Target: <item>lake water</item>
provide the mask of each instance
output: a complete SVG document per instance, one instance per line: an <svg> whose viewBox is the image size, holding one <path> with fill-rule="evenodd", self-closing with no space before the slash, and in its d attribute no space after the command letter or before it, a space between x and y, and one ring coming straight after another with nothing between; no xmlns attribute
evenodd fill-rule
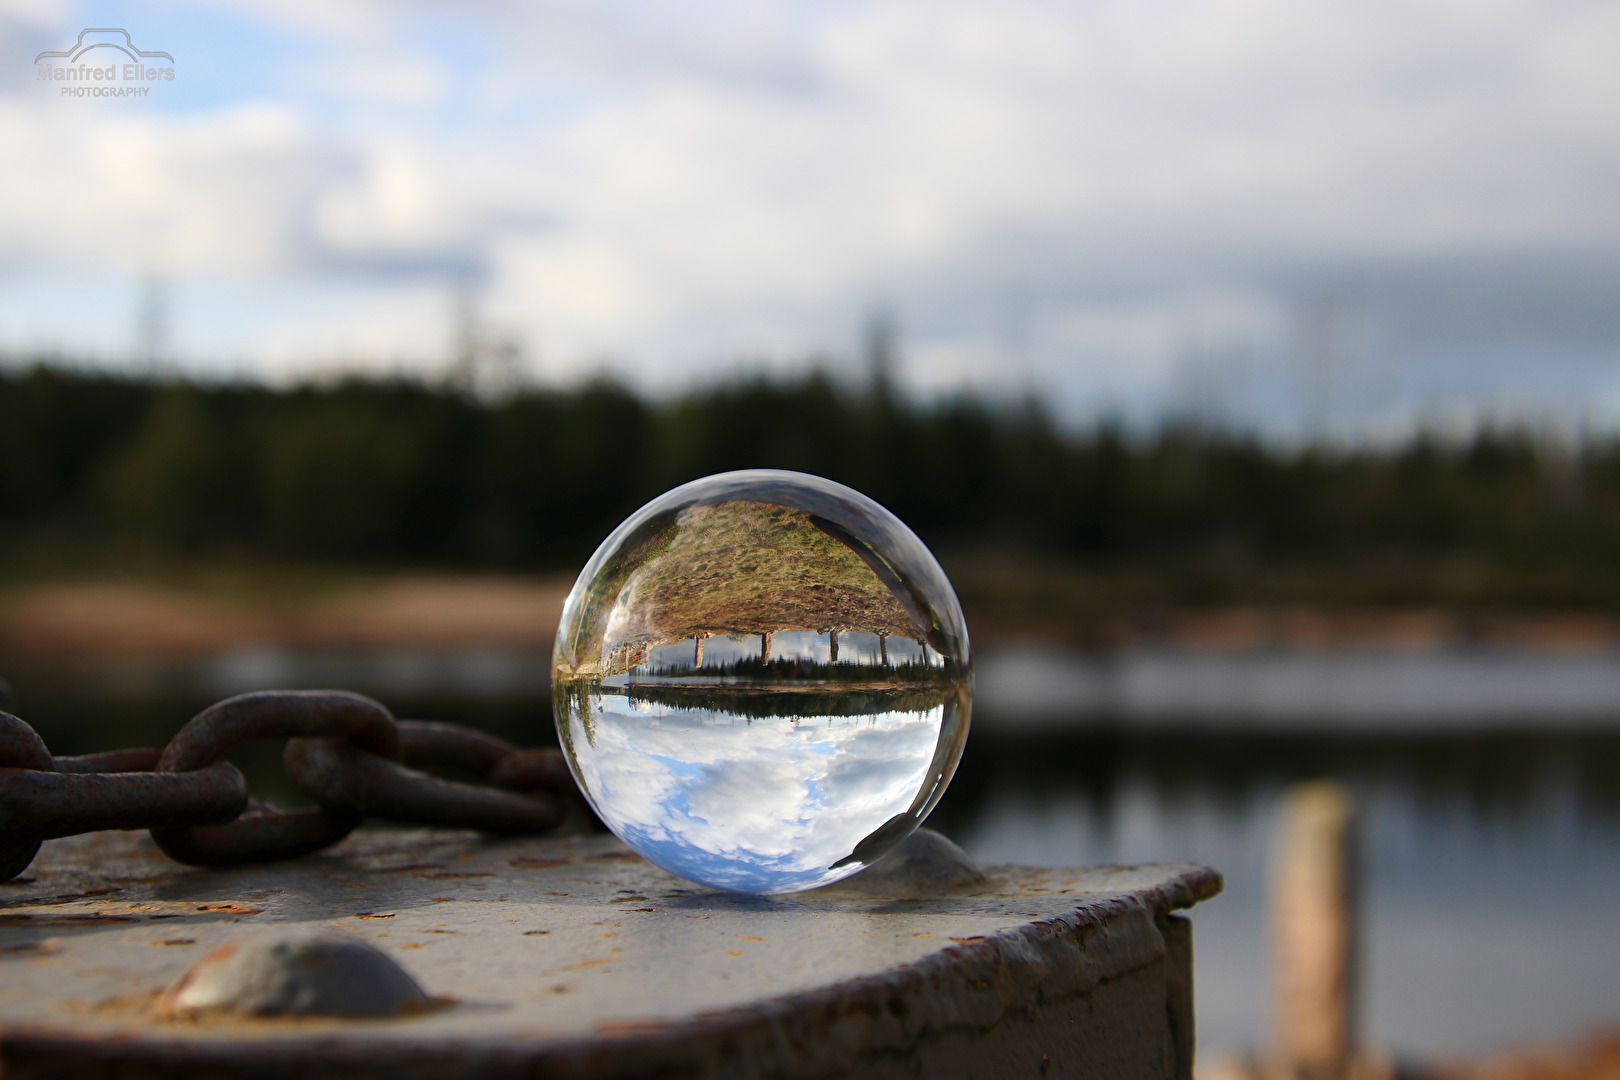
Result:
<svg viewBox="0 0 1620 1080"><path fill-rule="evenodd" d="M1143 652L1104 659L1030 650L983 656L972 732L958 777L930 821L983 861L1058 865L1176 861L1206 862L1226 874L1227 892L1195 910L1198 1017L1203 1048L1260 1049L1266 1044L1269 1009L1266 883L1279 799L1292 782L1317 777L1341 778L1358 796L1362 853L1362 1024L1368 1044L1410 1057L1484 1053L1499 1047L1564 1040L1620 1018L1620 656L1555 656L1485 652L1189 654ZM165 741L194 710L225 694L274 686L341 686L377 695L399 714L472 723L527 744L553 743L545 658L511 654L319 653L254 650L185 664L125 664L55 678L15 671L20 709L59 754ZM277 751L265 746L241 755L257 790L276 792Z"/></svg>
<svg viewBox="0 0 1620 1080"><path fill-rule="evenodd" d="M1116 730L1017 739L976 733L959 777L932 821L983 861L1070 865L1100 862L1199 861L1222 870L1227 891L1194 911L1200 1044L1205 1047L1263 1047L1269 1014L1268 864L1281 794L1292 781L1324 776L1341 778L1355 791L1361 813L1363 923L1360 984L1364 1031L1372 1045L1423 1058L1566 1038L1620 1017L1620 735L1509 734L1402 738L1296 735L1236 735L1172 730L1145 736Z"/></svg>

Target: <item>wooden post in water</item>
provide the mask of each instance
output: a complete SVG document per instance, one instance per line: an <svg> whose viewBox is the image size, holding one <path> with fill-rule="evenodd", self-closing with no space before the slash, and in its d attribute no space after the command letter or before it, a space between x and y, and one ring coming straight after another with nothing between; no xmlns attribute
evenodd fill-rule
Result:
<svg viewBox="0 0 1620 1080"><path fill-rule="evenodd" d="M761 656L762 662L768 664L771 658L772 642L773 633L769 631L761 633L762 643L762 652Z"/></svg>
<svg viewBox="0 0 1620 1080"><path fill-rule="evenodd" d="M1278 1080L1343 1080L1351 1072L1357 1047L1355 988L1356 906L1355 816L1352 795L1343 784L1323 781L1296 785L1284 797L1272 887L1275 977L1274 1064Z"/></svg>
<svg viewBox="0 0 1620 1080"><path fill-rule="evenodd" d="M694 669L701 668L703 664L704 654L704 650L707 634L698 634L695 639Z"/></svg>
<svg viewBox="0 0 1620 1080"><path fill-rule="evenodd" d="M829 641L830 657L829 662L835 665L838 661L839 646L838 639L838 631L834 629L829 631Z"/></svg>

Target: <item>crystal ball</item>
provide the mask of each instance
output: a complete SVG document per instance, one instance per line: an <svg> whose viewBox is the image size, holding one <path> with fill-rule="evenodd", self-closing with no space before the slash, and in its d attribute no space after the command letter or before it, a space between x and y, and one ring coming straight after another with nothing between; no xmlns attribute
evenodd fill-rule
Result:
<svg viewBox="0 0 1620 1080"><path fill-rule="evenodd" d="M639 509L605 540L582 571L565 602L553 660L554 707L560 743L581 790L609 830L652 863L691 881L744 894L785 893L827 885L869 866L905 839L939 801L958 763L969 727L972 676L968 637L956 593L932 553L899 519L872 500L836 482L792 471L752 470L716 475L678 487Z"/></svg>

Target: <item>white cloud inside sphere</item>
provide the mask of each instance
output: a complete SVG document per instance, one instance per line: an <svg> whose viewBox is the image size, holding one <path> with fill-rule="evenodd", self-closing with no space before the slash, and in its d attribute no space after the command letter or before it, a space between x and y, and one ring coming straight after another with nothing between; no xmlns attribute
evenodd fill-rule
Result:
<svg viewBox="0 0 1620 1080"><path fill-rule="evenodd" d="M835 717L749 718L717 710L663 705L612 694L591 695L594 735L588 739L576 710L570 717L573 763L603 822L649 859L678 874L719 887L751 892L788 891L838 879L855 868L831 869L885 822L908 811L926 782L944 718L943 706L924 711Z"/></svg>

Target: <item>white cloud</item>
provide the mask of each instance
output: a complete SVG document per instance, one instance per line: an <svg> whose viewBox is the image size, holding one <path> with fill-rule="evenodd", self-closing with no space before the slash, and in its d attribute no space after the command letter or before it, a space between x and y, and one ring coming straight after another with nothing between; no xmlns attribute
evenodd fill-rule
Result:
<svg viewBox="0 0 1620 1080"><path fill-rule="evenodd" d="M231 273L312 282L350 271L405 278L483 271L492 313L543 349L549 370L566 376L612 354L656 384L751 353L801 353L846 343L858 312L879 297L896 298L917 350L909 369L923 385L994 381L999 356L996 293L1021 281L1039 301L1032 371L1098 389L1097 371L1130 383L1124 395L1164 391L1186 345L1189 297L1230 298L1229 311L1193 320L1242 323L1240 351L1278 350L1292 294L1335 267L1377 268L1413 260L1620 257L1620 66L1611 63L1620 10L1600 0L1293 4L1278 0L1171 0L1163 5L883 1L826 7L715 4L666 13L577 5L473 6L452 17L366 3L237 4L224 10L309 40L312 54L348 57L339 77L285 95L188 112L52 101L26 88L0 100L0 137L22 151L0 161L0 239L12 260L134 272L154 262L179 278ZM357 312L344 333L387 341L389 320ZM444 23L467 41L434 51ZM388 78L390 56L410 85Z"/></svg>
<svg viewBox="0 0 1620 1080"><path fill-rule="evenodd" d="M590 697L595 718L594 743L587 740L577 714L570 714L575 769L599 814L614 832L660 866L706 884L754 892L788 891L836 881L859 867L832 867L891 817L907 812L926 781L944 716L943 706L921 713L892 712L880 715L752 719L716 710L655 705L608 693Z"/></svg>
<svg viewBox="0 0 1620 1080"><path fill-rule="evenodd" d="M109 112L105 105L80 108L82 102L50 102L45 106L0 98L0 137L29 152L0 157L0 185L10 194L0 214L0 233L8 262L198 275L226 272L274 272L298 267L300 242L307 236L309 198L333 174L334 156L294 112L273 106L247 106L216 114L178 118Z"/></svg>

